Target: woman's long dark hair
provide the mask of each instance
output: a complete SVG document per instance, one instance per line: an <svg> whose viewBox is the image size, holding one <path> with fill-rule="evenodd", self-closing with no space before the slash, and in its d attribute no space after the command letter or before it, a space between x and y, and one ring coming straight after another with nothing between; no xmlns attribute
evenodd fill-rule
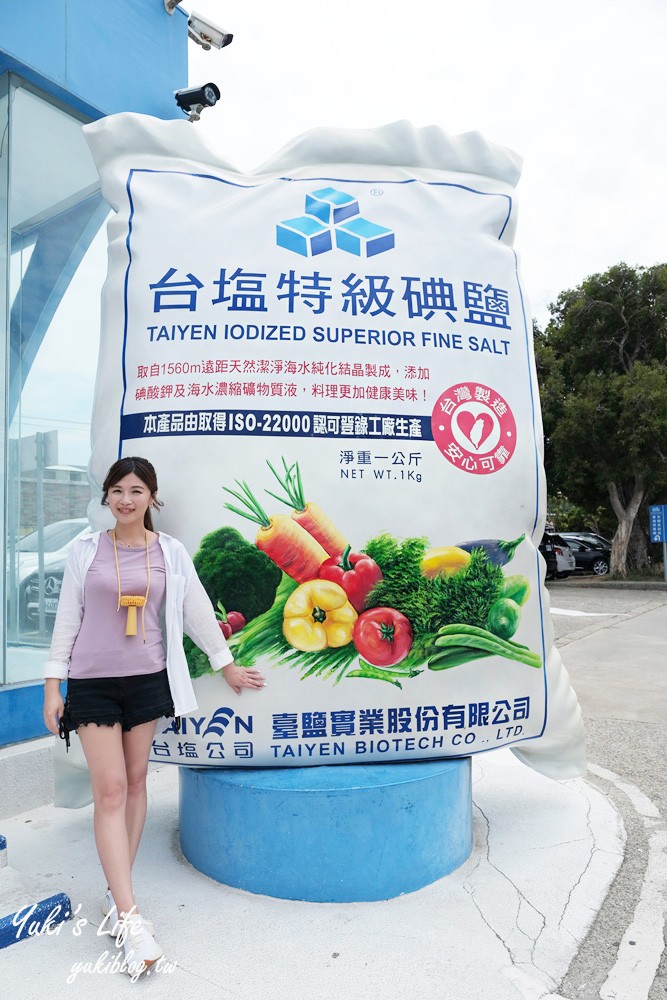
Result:
<svg viewBox="0 0 667 1000"><path fill-rule="evenodd" d="M155 495L158 488L157 479L154 467L148 460L140 457L124 457L115 462L109 469L103 484L103 494L101 502L103 506L108 506L108 490L129 474L135 474L146 486L149 490L153 499L153 508L158 509L164 505ZM154 531L151 514L151 508L147 507L144 517L144 526L147 530Z"/></svg>

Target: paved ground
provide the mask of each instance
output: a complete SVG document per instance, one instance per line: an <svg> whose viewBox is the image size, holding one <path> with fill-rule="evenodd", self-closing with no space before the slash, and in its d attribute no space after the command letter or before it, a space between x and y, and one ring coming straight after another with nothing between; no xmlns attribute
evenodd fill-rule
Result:
<svg viewBox="0 0 667 1000"><path fill-rule="evenodd" d="M664 822L667 812L667 591L592 588L572 580L550 584L551 608L595 612L606 617L592 618L552 613L556 639L585 716L590 777L586 781L599 787L620 812L628 838L620 871L586 939L560 988L562 995L573 1000L597 1000L609 972L620 957L619 976L606 986L605 1000L664 999L667 994L667 952L663 950L657 975L642 969L640 951L647 943L639 938L634 920L635 911L652 921L655 933L653 948L664 947L664 909L667 892L667 836ZM645 974L641 985L631 975ZM652 891L658 896L651 909Z"/></svg>
<svg viewBox="0 0 667 1000"><path fill-rule="evenodd" d="M11 912L13 900L40 899L60 890L70 894L81 925L63 924L60 934L20 942L0 951L4 995L16 997L39 990L54 998L99 996L103 991L159 990L161 1000L195 994L206 1000L339 1000L389 1000L414 996L433 1000L665 1000L664 916L667 891L667 852L665 767L667 636L667 591L601 590L571 580L550 584L555 634L586 717L590 773L585 779L557 784L530 771L505 750L474 758L475 845L472 856L458 871L421 891L378 904L308 904L255 896L219 885L192 869L180 854L177 831L178 793L176 770L165 766L150 774L150 818L138 860L137 881L144 910L154 919L173 969L136 984L117 974L112 982L91 970L109 944L96 934L102 885L90 835L91 809L68 811L46 806L3 822L13 872L0 878L1 912Z"/></svg>

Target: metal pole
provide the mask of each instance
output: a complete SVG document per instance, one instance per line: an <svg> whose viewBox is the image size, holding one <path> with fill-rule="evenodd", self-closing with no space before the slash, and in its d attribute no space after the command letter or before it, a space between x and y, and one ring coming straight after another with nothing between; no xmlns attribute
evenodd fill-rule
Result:
<svg viewBox="0 0 667 1000"><path fill-rule="evenodd" d="M44 450L43 433L37 432L35 436L36 440L36 511L38 547L39 615L39 631L41 636L46 632L44 578Z"/></svg>

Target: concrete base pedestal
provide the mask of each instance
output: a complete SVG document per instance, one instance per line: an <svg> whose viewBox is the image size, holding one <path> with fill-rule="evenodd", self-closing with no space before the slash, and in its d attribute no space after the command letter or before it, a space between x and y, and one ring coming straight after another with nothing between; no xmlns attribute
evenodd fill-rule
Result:
<svg viewBox="0 0 667 1000"><path fill-rule="evenodd" d="M186 859L198 870L224 884L273 897L320 902L360 902L386 899L424 887L459 867L469 856L472 848L471 758L426 762L271 769L180 768L180 844Z"/></svg>

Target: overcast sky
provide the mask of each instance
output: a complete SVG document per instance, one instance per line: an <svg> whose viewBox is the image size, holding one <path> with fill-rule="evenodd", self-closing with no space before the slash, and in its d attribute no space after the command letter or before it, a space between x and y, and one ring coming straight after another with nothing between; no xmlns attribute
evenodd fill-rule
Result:
<svg viewBox="0 0 667 1000"><path fill-rule="evenodd" d="M523 175L518 185L519 221L516 244L521 257L524 284L541 326L557 294L621 260L644 265L667 261L667 145L664 103L667 92L667 3L662 0L566 0L548 6L536 0L479 0L454 4L445 0L412 0L402 5L391 0L293 0L282 4L263 0L184 0L183 8L200 12L235 35L233 43L221 52L189 45L190 83L217 82L223 99L196 124L224 157L242 169L254 169L297 135L319 126L367 128L406 118L418 126L434 124L453 134L478 130L488 139L517 151L524 159ZM59 426L62 461L87 461L87 427L95 359L76 349L82 377L73 379L74 355L60 350L60 331L77 328L75 315L87 293L84 279L73 281L27 385L23 406L24 434ZM96 277L88 297L95 296L105 270L105 232L100 233L89 256ZM91 299L88 308L92 316L98 305Z"/></svg>
<svg viewBox="0 0 667 1000"><path fill-rule="evenodd" d="M434 124L453 134L478 130L490 141L512 148L524 158L523 175L518 185L519 219L516 246L521 256L524 284L542 326L548 317L547 305L563 290L619 261L647 265L667 260L667 146L664 103L667 90L667 4L662 0L565 0L547 5L536 0L479 0L454 4L445 0L335 0L292 0L284 5L264 0L185 0L184 8L203 14L236 36L229 48L204 52L190 42L190 83L217 82L223 99L196 124L227 160L244 169L253 169L297 135L317 126L367 128L406 118L419 126Z"/></svg>

